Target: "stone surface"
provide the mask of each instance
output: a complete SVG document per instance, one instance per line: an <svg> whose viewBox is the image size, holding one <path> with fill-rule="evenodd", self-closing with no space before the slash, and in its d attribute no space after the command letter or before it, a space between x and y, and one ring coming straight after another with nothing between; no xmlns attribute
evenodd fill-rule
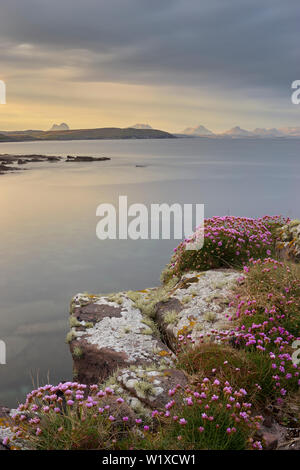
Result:
<svg viewBox="0 0 300 470"><path fill-rule="evenodd" d="M162 330L166 341L170 348L174 350L176 347L177 339L180 334L189 333L193 340L197 340L201 334L206 334L214 330L220 331L233 328L226 316L231 316L231 310L229 304L233 297L232 290L236 284L238 279L241 275L240 271L236 271L231 269L219 269L198 273L192 272L185 274L173 290L167 302L157 304L156 311L156 318L161 330Z"/></svg>
<svg viewBox="0 0 300 470"><path fill-rule="evenodd" d="M142 367L138 367L134 370L130 369L121 370L116 379L120 386L132 396L134 396L148 408L155 409L162 409L170 400L168 393L169 390L177 385L184 387L187 383L187 379L183 371L175 369L151 370Z"/></svg>
<svg viewBox="0 0 300 470"><path fill-rule="evenodd" d="M288 224L284 226L278 230L279 240L276 245L276 249L279 256L283 259L296 262L300 262L300 220L293 220Z"/></svg>
<svg viewBox="0 0 300 470"><path fill-rule="evenodd" d="M262 437L265 447L266 450L273 450L277 449L279 437L275 434L273 434L265 432Z"/></svg>
<svg viewBox="0 0 300 470"><path fill-rule="evenodd" d="M164 343L151 330L143 321L147 321L140 311L126 295L126 293L120 293L118 297L118 303L109 300L104 296L90 296L83 294L79 294L72 300L72 315L76 321L76 326L72 328L70 346L74 361L75 379L85 383L95 383L104 381L118 369L128 368L130 365L153 364L160 366L164 364L168 367L172 365L172 353ZM92 327L86 328L87 320Z"/></svg>

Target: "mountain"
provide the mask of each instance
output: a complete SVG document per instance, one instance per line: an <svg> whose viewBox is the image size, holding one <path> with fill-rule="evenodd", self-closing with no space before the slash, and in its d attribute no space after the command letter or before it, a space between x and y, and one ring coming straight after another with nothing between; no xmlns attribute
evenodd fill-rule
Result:
<svg viewBox="0 0 300 470"><path fill-rule="evenodd" d="M300 127L287 127L285 128L280 128L279 130L282 134L286 136L290 136L299 137L300 135Z"/></svg>
<svg viewBox="0 0 300 470"><path fill-rule="evenodd" d="M57 125L59 124L53 124L52 129L51 127L50 131L64 131L69 130L69 126L65 123L60 123L62 124Z"/></svg>
<svg viewBox="0 0 300 470"><path fill-rule="evenodd" d="M0 136L0 140L13 141L30 141L53 140L85 140L108 139L150 139L175 138L175 136L167 132L153 129L113 128L100 128L96 129L87 129L63 130L57 131L53 130L47 131L21 131L5 133L4 138Z"/></svg>
<svg viewBox="0 0 300 470"><path fill-rule="evenodd" d="M148 124L136 123L138 124L136 124L132 126L130 126L130 128L137 129L152 129L152 127Z"/></svg>
<svg viewBox="0 0 300 470"><path fill-rule="evenodd" d="M253 136L253 133L244 129L243 129L238 126L236 126L229 130L224 132L223 135L227 136L238 137L246 137Z"/></svg>
<svg viewBox="0 0 300 470"><path fill-rule="evenodd" d="M279 130L275 128L265 129L267 128L255 128L252 133L256 136L265 137L279 137L283 136L283 133Z"/></svg>
<svg viewBox="0 0 300 470"><path fill-rule="evenodd" d="M200 125L196 127L190 127L185 129L185 130L181 133L185 135L196 136L210 136L214 135L213 132L208 129L202 125Z"/></svg>

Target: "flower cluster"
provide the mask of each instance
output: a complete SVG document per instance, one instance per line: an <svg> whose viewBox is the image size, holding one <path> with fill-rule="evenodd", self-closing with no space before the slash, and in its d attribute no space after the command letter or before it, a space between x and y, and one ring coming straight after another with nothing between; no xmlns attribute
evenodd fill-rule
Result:
<svg viewBox="0 0 300 470"><path fill-rule="evenodd" d="M241 378L240 369L241 365L256 378L260 378L261 382L252 387L252 394L261 398L276 399L279 404L291 392L299 392L300 382L300 366L293 362L292 357L293 350L292 345L295 340L300 339L300 289L299 268L271 258L261 259L256 260L252 258L244 269L244 273L239 280L240 286L234 300L229 304L235 312L227 318L233 322L232 328L222 331L214 329L204 335L200 334L197 341L188 334L178 336L178 353L182 354L195 345L205 345L208 339L213 336L216 343L232 345L240 354L236 371L240 380L249 380L244 374ZM228 360L222 363L222 374L228 375L232 360L232 355L227 350ZM183 361L190 360L193 354L187 354ZM209 367L210 372L216 370ZM205 365L201 364L202 370Z"/></svg>
<svg viewBox="0 0 300 470"><path fill-rule="evenodd" d="M114 449L117 441L124 434L128 425L132 424L133 417L130 409L126 406L122 397L116 397L112 388L108 387L102 390L96 385L89 386L75 382L65 382L54 386L49 384L32 391L27 396L25 403L19 405L17 414L13 417L15 438L24 439L35 449L80 449L84 448L101 449ZM141 420L137 420L136 424L141 424Z"/></svg>
<svg viewBox="0 0 300 470"><path fill-rule="evenodd" d="M277 238L276 233L277 229L287 223L290 220L279 216L267 216L257 219L241 217L226 216L224 217L216 217L205 219L204 232L202 226L196 230L192 237L183 241L175 250L169 266L169 270L174 276L188 270L203 270L221 267L227 267L241 265L247 263L250 257L259 258L269 256L273 254ZM193 250L186 250L188 245L195 242L203 233L204 239L204 244L203 248L197 251Z"/></svg>
<svg viewBox="0 0 300 470"><path fill-rule="evenodd" d="M252 416L252 405L247 399L247 391L242 388L234 390L228 381L213 380L206 377L195 387L188 386L183 389L178 385L169 391L170 400L165 406L165 411L154 410L152 417L158 420L163 429L159 441L155 443L158 448L168 448L169 441L173 439L172 447L177 440L177 448L210 449L240 449L249 448L258 449L262 448L261 442L254 439L262 416Z"/></svg>

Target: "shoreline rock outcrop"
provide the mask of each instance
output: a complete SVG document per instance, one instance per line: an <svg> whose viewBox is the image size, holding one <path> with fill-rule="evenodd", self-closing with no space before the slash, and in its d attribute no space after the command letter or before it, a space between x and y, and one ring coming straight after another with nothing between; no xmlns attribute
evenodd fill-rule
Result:
<svg viewBox="0 0 300 470"><path fill-rule="evenodd" d="M236 280L240 277L240 272L232 269L218 269L201 273L197 272L186 273L180 280L161 293L160 288L134 292L124 292L108 295L76 294L71 303L70 320L71 329L66 338L73 358L74 380L87 384L108 383L127 396L127 402L134 406L143 406L150 409L164 406L168 400L168 390L178 384L185 386L187 381L184 371L176 369L174 362L178 338L182 334L189 334L193 340L208 333L211 341L217 340L215 333L229 327L230 309L229 305ZM143 306L153 302L153 309L150 316L143 312Z"/></svg>

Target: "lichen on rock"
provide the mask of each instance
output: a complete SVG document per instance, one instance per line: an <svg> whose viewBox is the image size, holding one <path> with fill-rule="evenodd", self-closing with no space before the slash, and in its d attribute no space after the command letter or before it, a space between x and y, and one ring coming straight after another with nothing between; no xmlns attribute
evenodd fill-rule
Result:
<svg viewBox="0 0 300 470"><path fill-rule="evenodd" d="M89 297L84 294L75 296L72 303L72 315L79 322L78 326L72 328L72 337L70 343L71 351L73 355L74 363L77 373L77 378L85 383L92 383L105 380L117 369L142 364L172 365L172 353L149 326L149 318L146 322L140 310L136 308L134 302L126 296L126 293L118 293L118 299L122 298L122 304L110 300L105 296L97 296ZM86 319L93 323L93 327L86 329L85 324ZM78 347L82 353L77 355Z"/></svg>
<svg viewBox="0 0 300 470"><path fill-rule="evenodd" d="M278 254L280 258L296 262L300 262L300 220L296 219L289 222L289 223L278 229L279 240L277 241L276 248Z"/></svg>

